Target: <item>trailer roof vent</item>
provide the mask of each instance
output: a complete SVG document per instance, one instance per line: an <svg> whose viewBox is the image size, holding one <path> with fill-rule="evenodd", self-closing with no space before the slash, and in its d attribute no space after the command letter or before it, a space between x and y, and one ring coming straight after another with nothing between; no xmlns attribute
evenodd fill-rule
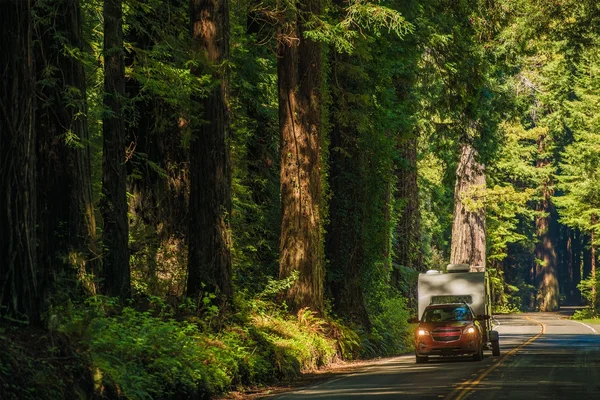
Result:
<svg viewBox="0 0 600 400"><path fill-rule="evenodd" d="M464 272L469 272L470 270L470 265L468 264L448 264L447 266L447 270L449 273Z"/></svg>
<svg viewBox="0 0 600 400"><path fill-rule="evenodd" d="M439 274L442 272L438 270L427 270L426 273L427 274L429 275L434 274Z"/></svg>

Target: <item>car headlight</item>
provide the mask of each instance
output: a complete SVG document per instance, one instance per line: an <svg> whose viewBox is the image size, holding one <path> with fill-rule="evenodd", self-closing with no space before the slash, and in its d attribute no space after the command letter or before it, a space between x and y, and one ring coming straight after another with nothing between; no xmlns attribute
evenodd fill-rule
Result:
<svg viewBox="0 0 600 400"><path fill-rule="evenodd" d="M417 332L419 337L420 336L424 336L429 334L430 333L426 330L424 329L419 329Z"/></svg>
<svg viewBox="0 0 600 400"><path fill-rule="evenodd" d="M470 334L474 334L475 332L475 328L472 326L468 327L465 331L465 333Z"/></svg>

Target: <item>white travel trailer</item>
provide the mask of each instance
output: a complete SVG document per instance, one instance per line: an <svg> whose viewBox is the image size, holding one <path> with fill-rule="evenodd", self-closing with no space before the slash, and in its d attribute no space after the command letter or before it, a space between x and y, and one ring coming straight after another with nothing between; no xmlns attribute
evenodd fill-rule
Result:
<svg viewBox="0 0 600 400"><path fill-rule="evenodd" d="M440 271L432 270L419 274L418 281L418 320L422 318L424 309L431 304L468 303L477 315L490 315L483 325L485 327L486 347L491 348L494 356L499 355L499 339L498 332L492 329L492 316L490 283L487 272L472 267L466 264L450 264L447 268L448 272L444 273ZM479 272L469 272L474 270Z"/></svg>

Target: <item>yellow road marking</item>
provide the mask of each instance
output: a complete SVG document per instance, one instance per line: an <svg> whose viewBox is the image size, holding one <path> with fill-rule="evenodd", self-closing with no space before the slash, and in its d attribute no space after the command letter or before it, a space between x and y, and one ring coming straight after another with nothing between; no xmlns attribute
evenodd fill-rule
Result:
<svg viewBox="0 0 600 400"><path fill-rule="evenodd" d="M536 340L546 332L546 325L527 316L525 317L528 319L535 322L541 326L541 332L524 342L507 353L496 362L486 369L479 377L474 380L469 380L462 383L447 396L444 400L461 400L465 398L467 394L495 369L499 366L509 357L513 355L521 349Z"/></svg>

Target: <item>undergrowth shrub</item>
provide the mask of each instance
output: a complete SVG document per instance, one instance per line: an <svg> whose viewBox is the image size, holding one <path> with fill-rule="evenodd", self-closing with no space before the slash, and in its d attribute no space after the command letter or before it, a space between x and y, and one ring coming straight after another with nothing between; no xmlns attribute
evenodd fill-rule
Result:
<svg viewBox="0 0 600 400"><path fill-rule="evenodd" d="M206 398L233 388L292 380L302 372L316 369L333 361L339 354L338 342L331 336L331 325L308 309L304 309L292 316L272 303L261 302L261 313L251 312L242 322L233 320L217 332L211 331L209 323L196 316L176 319L179 311L167 305L158 298L150 298L143 312L131 306L121 307L114 299L97 296L90 299L83 305L51 310L55 319L59 319L56 329L77 343L78 352L88 361L93 380L94 394L110 398L140 399L175 398Z"/></svg>
<svg viewBox="0 0 600 400"><path fill-rule="evenodd" d="M598 318L598 314L597 313L594 309L590 307L587 307L580 310L576 310L572 317L571 318L575 320L597 319Z"/></svg>
<svg viewBox="0 0 600 400"><path fill-rule="evenodd" d="M597 294L600 289L600 280L599 280L592 276L591 276L586 279L582 279L577 286L582 296L586 301L593 316L597 316L600 305L599 297Z"/></svg>
<svg viewBox="0 0 600 400"><path fill-rule="evenodd" d="M258 315L253 318L253 323L264 339L272 346L273 352L274 371L279 378L285 380L295 377L304 371L309 371L328 364L336 357L336 344L334 340L325 336L325 328L326 322L308 309L302 309L297 313L297 318L289 317L283 314L263 315Z"/></svg>
<svg viewBox="0 0 600 400"><path fill-rule="evenodd" d="M410 336L411 334L408 321L410 314L406 303L406 299L398 296L384 299L381 304L381 310L372 320L372 330L371 335L365 338L362 345L366 356L370 356L381 355L385 356L401 354L409 349L411 345Z"/></svg>
<svg viewBox="0 0 600 400"><path fill-rule="evenodd" d="M356 326L351 327L346 325L340 321L334 320L329 321L330 337L334 338L337 348L337 352L343 360L354 360L360 357L361 353L361 336L365 336L365 333L362 327Z"/></svg>
<svg viewBox="0 0 600 400"><path fill-rule="evenodd" d="M55 400L85 398L90 388L90 377L86 362L74 352L65 336L31 329L24 331L22 327L9 326L0 326L0 399L5 400Z"/></svg>
<svg viewBox="0 0 600 400"><path fill-rule="evenodd" d="M60 327L64 333L79 338L88 357L95 379L94 385L96 393L132 399L167 398L175 396L206 396L225 390L231 382L227 366L216 357L214 349L223 345L206 335L201 335L196 325L188 322L162 318L155 316L150 311L140 312L128 306L118 310L109 298L107 301L88 302L87 308L79 309L72 312L69 319Z"/></svg>
<svg viewBox="0 0 600 400"><path fill-rule="evenodd" d="M46 400L71 397L86 398L133 399L206 398L238 388L292 381L302 373L323 367L340 358L348 360L361 357L397 354L407 349L408 310L402 298L391 298L384 301L379 313L373 319L372 331L346 325L340 321L325 319L306 307L291 316L284 307L277 305L266 296L250 300L238 299L238 313L222 323L213 323L218 314L206 312L199 316L192 301L169 304L157 297L144 297L123 306L116 299L93 295L82 304L51 308L47 318L50 331L46 341L36 341L38 348L27 353L27 345L6 337L0 335L4 347L12 350L0 356L0 383L13 386L13 399L30 392L24 399ZM51 363L36 368L34 354L66 355L73 360L73 368ZM58 337L61 344L56 350Z"/></svg>

